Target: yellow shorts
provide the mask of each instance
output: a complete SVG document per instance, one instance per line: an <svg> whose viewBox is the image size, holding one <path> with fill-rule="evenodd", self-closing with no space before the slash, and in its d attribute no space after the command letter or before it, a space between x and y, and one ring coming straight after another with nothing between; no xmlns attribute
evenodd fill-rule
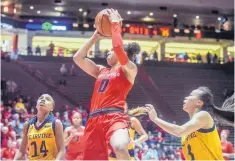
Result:
<svg viewBox="0 0 235 161"><path fill-rule="evenodd" d="M109 161L116 160L117 160L116 156L114 152L111 152L109 157ZM131 160L135 161L133 160L135 160L134 155L134 149L129 149L128 152L129 150L129 154L131 157L130 156Z"/></svg>

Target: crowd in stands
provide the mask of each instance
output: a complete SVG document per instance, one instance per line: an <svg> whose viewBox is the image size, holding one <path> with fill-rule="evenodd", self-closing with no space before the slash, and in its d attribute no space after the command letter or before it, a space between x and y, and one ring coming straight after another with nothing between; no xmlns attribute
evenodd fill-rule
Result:
<svg viewBox="0 0 235 161"><path fill-rule="evenodd" d="M219 63L219 64L222 62L226 63L227 62L233 62L234 60L233 56L228 52L224 58L223 59L223 60L215 53L208 52L206 55L198 53L190 53L184 52L186 53L169 53L165 55L164 61L177 62L186 62L191 63L189 62L198 63L216 64ZM136 64L142 64L144 60L145 61L151 60L154 61L159 61L158 57L158 53L155 51L151 53L145 52L147 51L143 51L134 57ZM108 52L108 50L102 51L98 51L93 55L93 51L90 50L88 54L88 57L92 57L105 58ZM41 56L41 48L38 46L36 47L34 52L33 51L31 46L29 45L27 48L27 55L33 55L35 53L34 55L38 56ZM55 46L53 42L51 41L46 52L47 57L48 56L52 56L55 51ZM64 57L64 53L59 51L58 51L58 56ZM77 51L72 51L72 56L75 52Z"/></svg>
<svg viewBox="0 0 235 161"><path fill-rule="evenodd" d="M29 96L25 96L21 95L17 85L13 80L8 80L2 77L1 80L1 99L2 97L1 106L1 121L0 125L1 129L1 149L2 147L1 158L3 160L12 160L20 144L23 127L25 122L31 118L36 114L35 104L37 98L32 98ZM184 160L184 157L180 148L180 144L173 144L177 142L179 143L179 139L164 132L161 128L154 126L153 130L148 132L149 139L144 143L136 145L135 152L135 159L138 160ZM64 127L65 128L71 125L71 117L74 112L80 112L82 115L82 124L85 125L87 121L88 111L81 106L76 107L72 109L65 105L60 109L63 111L55 111L54 114L55 117L61 120ZM234 153L230 142L227 146L227 137L230 132L226 132L227 136L223 138L222 146L227 151L226 155L229 156L227 153ZM166 144L166 138L170 143ZM223 132L223 136L225 135Z"/></svg>

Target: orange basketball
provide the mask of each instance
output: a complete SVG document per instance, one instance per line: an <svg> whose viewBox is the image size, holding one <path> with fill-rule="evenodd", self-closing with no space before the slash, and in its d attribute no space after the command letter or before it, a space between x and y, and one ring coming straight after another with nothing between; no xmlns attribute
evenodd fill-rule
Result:
<svg viewBox="0 0 235 161"><path fill-rule="evenodd" d="M103 9L105 10L100 11L97 15L95 19L95 27L100 34L106 37L111 37L111 22L109 20L108 16L105 14L108 14L108 10L107 12L108 9Z"/></svg>

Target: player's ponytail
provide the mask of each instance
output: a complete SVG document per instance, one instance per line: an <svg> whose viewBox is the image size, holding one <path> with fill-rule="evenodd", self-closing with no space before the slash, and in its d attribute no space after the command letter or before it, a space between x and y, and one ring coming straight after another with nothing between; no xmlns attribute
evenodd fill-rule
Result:
<svg viewBox="0 0 235 161"><path fill-rule="evenodd" d="M214 119L222 124L228 125L230 126L234 126L234 93L232 96L226 99L221 108L219 108L215 106L213 106L214 118Z"/></svg>
<svg viewBox="0 0 235 161"><path fill-rule="evenodd" d="M144 107L136 107L138 108L134 108L127 111L127 114L130 116L135 116L133 117L144 115L146 115L146 111Z"/></svg>
<svg viewBox="0 0 235 161"><path fill-rule="evenodd" d="M215 121L225 125L234 126L234 94L230 97L227 99L226 99L221 108L216 107L214 104L213 100L213 96L209 88L207 87L200 87L196 90L200 90L201 92L200 96L200 100L204 101L203 102L203 106L202 109L204 110L208 110L208 112L213 112L214 117Z"/></svg>

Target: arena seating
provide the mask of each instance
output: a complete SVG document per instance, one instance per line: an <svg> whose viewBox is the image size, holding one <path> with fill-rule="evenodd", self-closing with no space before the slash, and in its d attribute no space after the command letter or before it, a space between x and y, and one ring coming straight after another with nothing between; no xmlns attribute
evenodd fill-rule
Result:
<svg viewBox="0 0 235 161"><path fill-rule="evenodd" d="M95 79L88 75L80 69L81 68L76 67L76 76L62 76L60 72L60 69L63 63L66 67L69 70L72 64L73 64L72 60L68 61L68 59L63 60L59 61L41 61L41 58L35 57L30 58L32 59L21 57L24 59L24 63L28 65L33 69L36 70L36 69L40 71L44 76L49 78L53 80L55 84L57 82L59 87L59 80L64 79L62 80L66 80L66 86L63 88L59 88L60 91L64 93L74 100L75 100L77 104L81 104L86 105L90 100L93 90ZM134 86L129 95L127 99L128 105L131 107L135 107L139 105L144 105L148 100L145 95L143 89L138 85L138 81L136 81ZM39 61L37 60L40 59Z"/></svg>
<svg viewBox="0 0 235 161"><path fill-rule="evenodd" d="M164 120L174 120L178 123L184 123L188 118L187 114L182 110L182 106L185 95L186 96L194 89L200 86L208 86L212 91L214 95L216 105L220 106L224 100L222 91L225 89L233 89L233 75L227 75L222 69L220 65L190 64L159 62L153 64L149 63L139 67L139 70L135 84L127 100L129 107L134 107L148 103L154 104L163 114ZM87 105L91 96L95 80L76 66L76 76L66 75L68 76L61 76L60 69L62 64L66 64L68 71L73 63L71 58L67 58L39 57L21 57L21 63L9 62L1 61L2 65L2 76L15 81L18 85L22 87L22 94L37 97L43 92L51 92L56 101L57 105L68 105L74 109L74 105L80 104ZM180 139L175 139L172 142L172 136L164 132L164 140L162 146L171 146L178 147L180 144ZM44 80L51 80L51 82L57 89L75 101L73 103L68 101L54 90L45 85ZM230 127L224 126L219 129L229 129L230 133L228 140L234 143L234 129ZM141 122L145 129L149 129L144 125L152 123L145 117ZM40 73L40 76L45 78L40 81L31 74L33 72ZM152 126L152 134L155 136L158 131L155 124ZM62 79L67 81L65 87L60 87L59 82ZM29 70L25 70L24 66L27 66ZM101 64L105 63L101 60Z"/></svg>
<svg viewBox="0 0 235 161"><path fill-rule="evenodd" d="M225 89L233 89L233 77L227 74L222 70L220 65L194 64L161 62L155 63L151 66L151 62L149 62L140 69L135 84L127 100L131 107L144 104L150 102L154 104L158 100L154 100L158 94L160 96L165 104L161 104L160 109L169 108L168 113L182 119L175 120L180 123L185 122L188 118L187 114L182 110L182 106L185 95L186 96L194 89L200 86L208 86L213 92L215 99L214 101L217 106L221 106L223 101L222 91ZM50 77L55 83L62 79L66 80L67 84L65 88L60 88L60 90L80 104L89 102L91 96L94 83L95 80L77 67L76 68L77 75L75 77L71 76L61 76L59 69L64 63L69 70L73 62L71 58L54 58L50 57L49 59L44 57L21 57L24 61L24 63L28 65L33 69L37 69L44 74L45 77ZM146 78L153 81L152 88L156 88L155 93L145 89L146 87L140 78L144 74L151 77ZM152 87L148 85L148 89ZM154 94L155 98L151 99L152 98Z"/></svg>
<svg viewBox="0 0 235 161"><path fill-rule="evenodd" d="M217 67L202 68L203 65L200 66L192 64L187 64L186 68L184 64L178 64L160 63L160 61L158 65L157 63L154 67L145 67L146 72L150 75L162 96L164 100L168 103L170 108L174 111L178 118L183 118L183 121L186 121L188 118L187 114L182 110L182 108L184 97L188 96L192 90L197 88L200 86L206 86L211 89L214 96L214 101L216 106L221 106L224 100L222 91L225 89L233 89L233 79L231 79L231 76L227 76L222 70Z"/></svg>
<svg viewBox="0 0 235 161"><path fill-rule="evenodd" d="M68 104L66 105L70 105L72 104L65 99L52 90L51 90L39 81L34 77L33 77L28 73L23 70L20 66L13 62L6 62L1 60L2 68L1 73L2 71L1 75L8 79L13 80L15 81L19 88L20 86L21 90L21 94L25 95L26 96L28 95L35 99L40 96L41 93L46 93L48 92L53 95L54 99L57 100L56 104L58 107L62 107L62 105Z"/></svg>
<svg viewBox="0 0 235 161"><path fill-rule="evenodd" d="M156 86L157 86L160 93L165 102L169 105L168 107L172 109L177 116L177 118L181 118L181 120L176 120L183 123L189 119L187 115L182 108L184 97L188 96L192 90L197 88L200 86L206 86L210 88L214 96L214 102L216 106L220 107L224 100L222 91L225 89L234 89L234 84L233 75L228 75L218 66L205 65L199 64L200 66L197 64L175 64L159 62L153 66L146 66L145 69L146 73L153 79ZM230 127L224 127L221 129L229 129L231 133L229 137L230 141L234 142L233 135L234 137L234 129Z"/></svg>

